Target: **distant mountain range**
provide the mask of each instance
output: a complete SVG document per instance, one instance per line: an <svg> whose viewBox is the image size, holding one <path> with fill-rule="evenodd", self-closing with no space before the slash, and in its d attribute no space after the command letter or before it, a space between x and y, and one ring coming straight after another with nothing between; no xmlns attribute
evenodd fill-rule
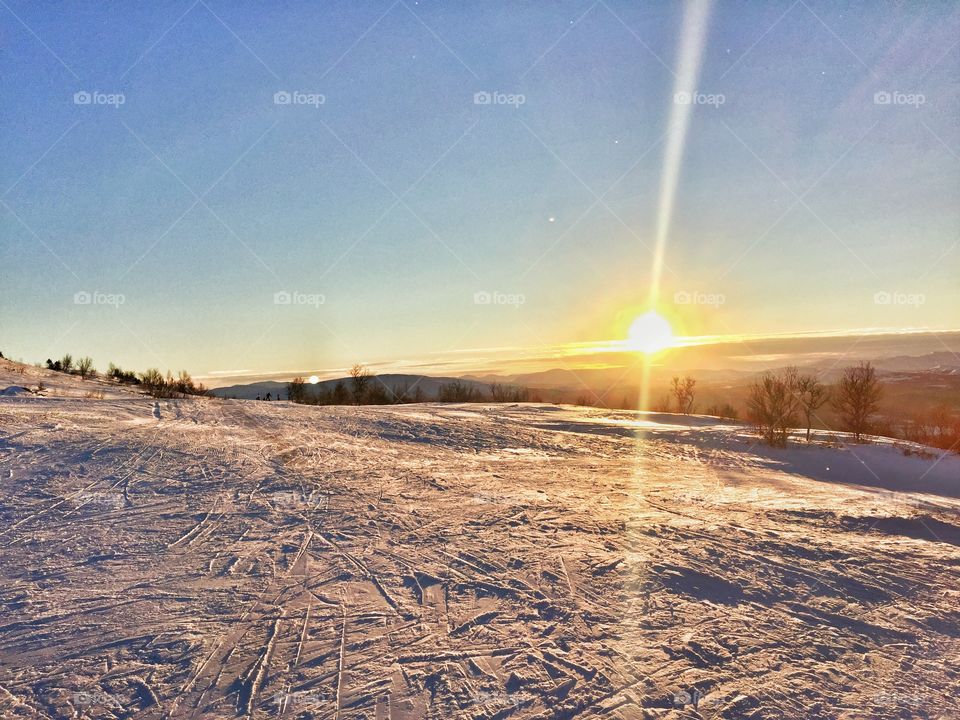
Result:
<svg viewBox="0 0 960 720"><path fill-rule="evenodd" d="M896 372L933 372L951 374L960 374L960 354L948 351L941 351L918 356L909 356L903 355L877 359L873 364L880 370Z"/></svg>
<svg viewBox="0 0 960 720"><path fill-rule="evenodd" d="M536 373L467 375L460 377L439 377L411 374L385 374L376 376L374 381L394 392L404 387L422 390L425 399L435 399L442 385L458 381L488 394L492 383L528 388L546 402L574 402L585 393L596 392L613 395L638 393L638 372L623 368L594 368L571 370L558 368ZM875 359L873 363L882 374L917 373L960 376L960 356L948 351L915 356L901 355ZM242 399L266 398L268 392L272 399L286 398L288 382L260 381L217 388L211 391L215 396ZM676 373L695 377L704 386L727 384L746 384L757 373L744 370L722 369L693 369ZM826 382L834 382L847 362L825 359L801 367L823 372ZM307 392L330 390L340 381L350 388L350 377L323 380L315 385L307 385ZM652 379L655 385L665 386L674 372L669 368L654 368Z"/></svg>
<svg viewBox="0 0 960 720"><path fill-rule="evenodd" d="M395 392L405 387L413 390L422 389L425 399L435 399L442 385L458 381L476 387L485 392L489 389L489 384L461 378L447 377L436 377L408 374L386 374L375 376L373 381L382 385L390 391ZM287 382L263 381L249 384L240 384L213 389L211 393L218 397L242 399L265 399L269 392L272 399L287 399ZM349 392L351 377L323 380L314 385L306 384L307 393L333 389L338 382L344 382Z"/></svg>

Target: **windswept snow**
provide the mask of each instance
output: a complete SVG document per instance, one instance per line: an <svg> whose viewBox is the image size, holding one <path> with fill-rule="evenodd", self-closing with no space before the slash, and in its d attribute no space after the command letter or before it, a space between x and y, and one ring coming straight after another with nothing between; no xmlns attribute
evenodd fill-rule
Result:
<svg viewBox="0 0 960 720"><path fill-rule="evenodd" d="M789 718L958 717L960 644L960 457L921 453L889 443L852 446L819 435L816 446L764 449L739 426L696 418L535 405L326 408L201 398L161 402L121 394L103 399L7 397L0 399L0 712L3 718L493 718Z"/></svg>

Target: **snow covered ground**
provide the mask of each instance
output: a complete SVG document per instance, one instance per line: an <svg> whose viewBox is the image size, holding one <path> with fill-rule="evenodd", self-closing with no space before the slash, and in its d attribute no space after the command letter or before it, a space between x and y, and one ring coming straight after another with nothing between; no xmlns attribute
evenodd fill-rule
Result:
<svg viewBox="0 0 960 720"><path fill-rule="evenodd" d="M960 718L960 457L910 451L890 443L845 446L821 434L816 445L774 450L759 447L744 428L699 418L538 405L415 406L328 408L201 398L166 401L155 401L119 389L100 397L18 394L0 397L0 715L5 718L538 718Z"/></svg>

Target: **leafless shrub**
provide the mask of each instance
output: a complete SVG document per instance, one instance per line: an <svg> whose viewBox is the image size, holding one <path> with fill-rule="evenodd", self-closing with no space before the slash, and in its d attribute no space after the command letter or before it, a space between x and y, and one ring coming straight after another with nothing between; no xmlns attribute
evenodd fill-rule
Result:
<svg viewBox="0 0 960 720"><path fill-rule="evenodd" d="M496 383L490 385L490 397L493 402L500 403L512 403L527 402L529 398L529 392L526 388Z"/></svg>
<svg viewBox="0 0 960 720"><path fill-rule="evenodd" d="M96 373L93 367L93 360L88 356L84 356L77 361L76 366L76 371L84 381L87 377L92 377L96 375Z"/></svg>
<svg viewBox="0 0 960 720"><path fill-rule="evenodd" d="M729 403L724 403L719 405L713 405L705 409L704 413L707 415L714 416L726 420L737 420L739 414L736 408Z"/></svg>
<svg viewBox="0 0 960 720"><path fill-rule="evenodd" d="M107 376L118 381L119 382L131 384L139 384L140 382L135 372L130 370L124 370L111 362L108 367Z"/></svg>
<svg viewBox="0 0 960 720"><path fill-rule="evenodd" d="M479 390L475 387L461 380L457 379L448 383L442 384L438 391L438 400L441 402L476 402L482 400Z"/></svg>
<svg viewBox="0 0 960 720"><path fill-rule="evenodd" d="M296 377L286 386L288 399L292 402L302 404L306 402L307 396L304 377Z"/></svg>
<svg viewBox="0 0 960 720"><path fill-rule="evenodd" d="M882 392L882 387L871 364L862 362L857 366L846 367L833 394L833 404L840 416L843 429L853 433L858 442L863 434L868 431L872 417L876 414Z"/></svg>
<svg viewBox="0 0 960 720"><path fill-rule="evenodd" d="M363 404L372 380L374 376L367 368L358 363L352 366L349 372L351 379L351 388L353 397L355 404Z"/></svg>
<svg viewBox="0 0 960 720"><path fill-rule="evenodd" d="M671 388L671 393L676 402L678 412L684 414L690 414L693 412L696 380L689 376L682 378L676 376L672 379Z"/></svg>
<svg viewBox="0 0 960 720"><path fill-rule="evenodd" d="M763 441L772 446L785 446L791 428L795 426L797 412L799 408L799 402L795 390L796 374L791 368L779 374L769 372L765 373L751 385L747 403L749 417Z"/></svg>
<svg viewBox="0 0 960 720"><path fill-rule="evenodd" d="M940 404L925 411L916 413L903 424L902 434L905 439L922 444L931 446L946 450L952 450L960 452L960 415L949 406L945 404Z"/></svg>
<svg viewBox="0 0 960 720"><path fill-rule="evenodd" d="M146 392L153 397L158 398L164 398L171 397L170 390L167 386L164 377L157 368L148 368L146 371L140 374L140 382Z"/></svg>
<svg viewBox="0 0 960 720"><path fill-rule="evenodd" d="M364 399L366 404L377 405L383 405L390 404L392 400L392 396L388 392L387 387L380 382L375 381L370 384Z"/></svg>
<svg viewBox="0 0 960 720"><path fill-rule="evenodd" d="M806 433L806 441L810 442L812 420L816 413L829 400L830 392L814 375L797 375L795 382L795 391L797 395L800 407L805 419Z"/></svg>
<svg viewBox="0 0 960 720"><path fill-rule="evenodd" d="M330 404L337 405L346 405L349 401L350 395L346 386L342 381L338 381L331 392L330 396L331 400Z"/></svg>

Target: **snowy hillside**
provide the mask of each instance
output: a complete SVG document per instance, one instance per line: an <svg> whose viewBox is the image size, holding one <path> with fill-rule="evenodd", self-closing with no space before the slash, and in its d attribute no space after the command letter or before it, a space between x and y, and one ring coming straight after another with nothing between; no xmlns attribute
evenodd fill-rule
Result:
<svg viewBox="0 0 960 720"><path fill-rule="evenodd" d="M89 377L83 380L78 376L36 367L0 358L0 393L7 396L32 394L48 398L65 397L99 399L109 398L114 399L142 396L135 386L124 385L102 377Z"/></svg>
<svg viewBox="0 0 960 720"><path fill-rule="evenodd" d="M324 408L203 398L158 403L129 393L95 399L75 397L0 397L0 717L7 718L510 718L789 718L958 717L960 637L960 459L883 444L852 446L821 436L816 446L762 451L741 426L715 425L711 419L536 405L413 406Z"/></svg>

